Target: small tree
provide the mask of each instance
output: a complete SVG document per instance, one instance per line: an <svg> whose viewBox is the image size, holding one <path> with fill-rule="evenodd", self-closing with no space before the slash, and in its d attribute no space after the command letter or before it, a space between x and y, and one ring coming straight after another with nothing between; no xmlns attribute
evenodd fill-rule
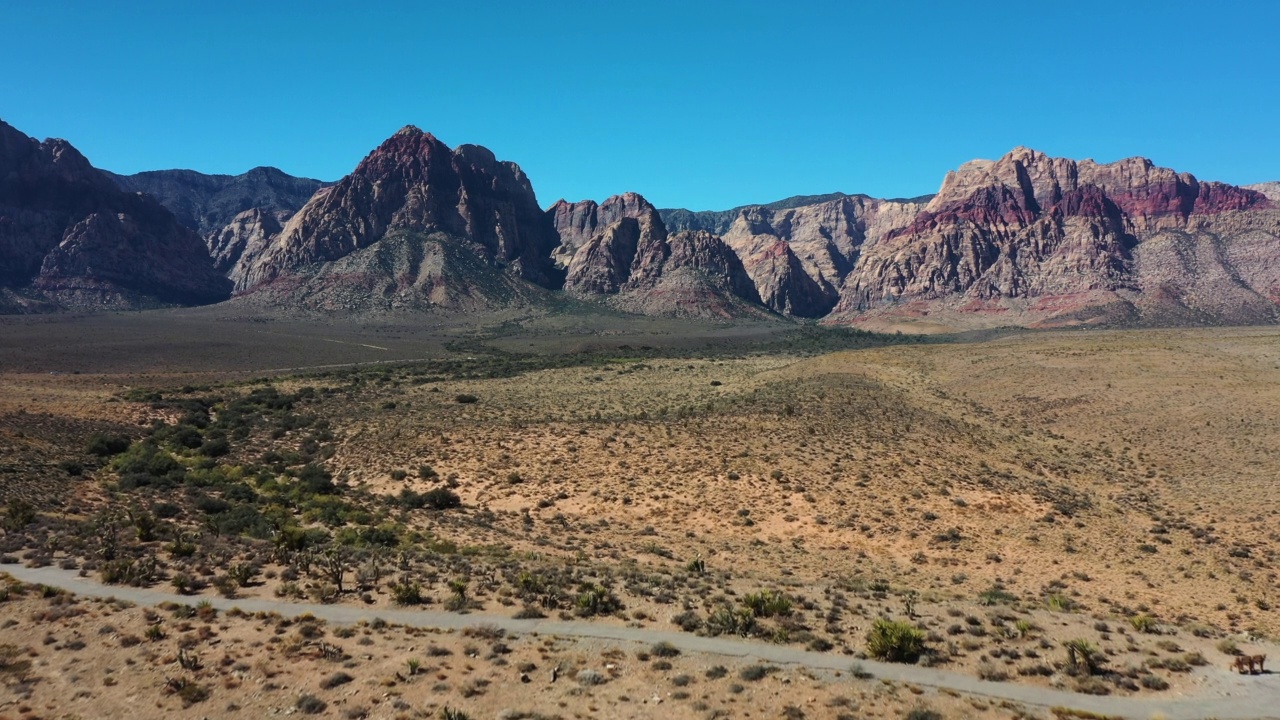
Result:
<svg viewBox="0 0 1280 720"><path fill-rule="evenodd" d="M36 510L29 502L15 497L7 503L3 519L3 528L10 531L20 530L36 520Z"/></svg>
<svg viewBox="0 0 1280 720"><path fill-rule="evenodd" d="M319 559L319 568L324 575L336 588L340 595L343 591L343 581L346 571L346 563L339 552L335 549L331 549Z"/></svg>

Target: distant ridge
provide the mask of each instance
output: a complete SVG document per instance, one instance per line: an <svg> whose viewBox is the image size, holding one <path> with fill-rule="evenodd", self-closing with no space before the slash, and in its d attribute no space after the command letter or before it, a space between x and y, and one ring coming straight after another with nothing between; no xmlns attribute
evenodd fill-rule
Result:
<svg viewBox="0 0 1280 720"><path fill-rule="evenodd" d="M819 320L824 323L939 328L1276 323L1280 316L1280 183L1243 187L1204 181L1136 157L1107 163L1053 157L1019 146L997 160L970 160L946 175L937 194L882 200L862 194L803 195L724 211L658 210L636 193L541 207L523 170L475 144L452 148L413 125L395 132L340 181L329 185L261 167L235 177L176 170L117 177L96 170L65 141L37 142L6 126L0 176L0 312L217 303L233 283L237 302L268 313L298 310L337 313L486 312L502 308L561 308L594 303L624 312L681 317Z"/></svg>

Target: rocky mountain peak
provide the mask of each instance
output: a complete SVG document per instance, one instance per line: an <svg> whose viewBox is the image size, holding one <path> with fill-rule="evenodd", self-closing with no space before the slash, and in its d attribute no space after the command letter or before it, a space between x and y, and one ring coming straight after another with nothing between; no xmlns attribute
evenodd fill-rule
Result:
<svg viewBox="0 0 1280 720"><path fill-rule="evenodd" d="M216 272L200 238L151 197L121 191L68 142L56 139L39 142L0 122L0 282L65 307L80 309L127 308L173 303L212 302L226 298L230 283Z"/></svg>
<svg viewBox="0 0 1280 720"><path fill-rule="evenodd" d="M41 143L41 150L61 171L69 173L86 173L92 170L92 164L75 147L65 140L57 138L50 138Z"/></svg>
<svg viewBox="0 0 1280 720"><path fill-rule="evenodd" d="M939 191L926 208L927 212L935 214L983 203L975 197L980 193L1001 195L1021 211L1037 213L1057 205L1063 198L1085 186L1096 186L1139 223L1163 225L1184 222L1191 214L1211 214L1259 207L1268 201L1262 193L1219 183L1202 183L1189 173L1180 173L1156 165L1148 158L1132 157L1101 164L1089 159L1078 161L1053 157L1020 145L997 160L974 160L947 174Z"/></svg>
<svg viewBox="0 0 1280 720"><path fill-rule="evenodd" d="M407 125L366 156L351 174L317 194L288 221L279 235L257 253L244 255L230 274L242 292L318 262L334 261L371 246L391 234L441 235L461 244L495 267L508 268L524 279L548 286L555 283L549 260L555 241L554 232L538 204L527 177L515 163L498 161L491 151L476 145L463 145L454 151L431 134Z"/></svg>
<svg viewBox="0 0 1280 720"><path fill-rule="evenodd" d="M637 192L626 192L607 198L603 203L587 200L572 203L560 199L547 211L547 215L559 238L559 243L554 252L554 260L559 267L568 267L579 248L605 229L625 218L644 219L651 224L656 221L661 226L662 220L656 208Z"/></svg>

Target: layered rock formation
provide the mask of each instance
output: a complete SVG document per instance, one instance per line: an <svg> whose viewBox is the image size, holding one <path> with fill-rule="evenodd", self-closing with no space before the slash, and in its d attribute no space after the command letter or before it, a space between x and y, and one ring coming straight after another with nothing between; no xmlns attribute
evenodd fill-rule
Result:
<svg viewBox="0 0 1280 720"><path fill-rule="evenodd" d="M835 314L844 318L920 301L969 303L967 313L1023 311L1014 322L1114 320L1117 312L1148 321L1255 322L1274 318L1275 302L1267 299L1265 273L1255 259L1266 241L1244 239L1251 232L1274 238L1273 205L1262 192L1204 181L1134 158L1108 164L1053 158L1019 147L998 161L973 161L948 175L937 195L910 222L865 245L843 288Z"/></svg>
<svg viewBox="0 0 1280 720"><path fill-rule="evenodd" d="M624 218L643 218L655 212L653 206L637 193L630 192L608 198L602 204L591 200L570 203L562 199L553 204L547 214L559 238L558 244L553 254L553 258L558 266L567 268L579 248L604 229Z"/></svg>
<svg viewBox="0 0 1280 720"><path fill-rule="evenodd" d="M175 214L179 221L198 232L205 241L219 271L226 274L237 264L246 248L260 250L282 228L283 224L326 183L317 180L295 177L271 167L258 167L240 175L209 175L189 170L149 171L126 176L106 173L121 189L149 194Z"/></svg>
<svg viewBox="0 0 1280 720"><path fill-rule="evenodd" d="M761 208L765 210L783 210L811 206L850 196L843 193L831 193L821 195L793 196L782 200L764 204L740 206L723 211L693 211L677 208L658 209L663 221L672 232L687 230L700 230L723 236L744 210Z"/></svg>
<svg viewBox="0 0 1280 720"><path fill-rule="evenodd" d="M913 218L922 206L917 203L879 200L863 196L846 196L813 205L776 210L760 207L743 209L724 235L725 241L739 254L756 285L762 300L774 310L789 315L814 318L827 314L836 303L846 278L856 265L863 245L876 242L892 229Z"/></svg>
<svg viewBox="0 0 1280 720"><path fill-rule="evenodd" d="M63 139L38 142L0 121L0 284L6 288L5 311L39 308L105 309L216 302L226 298L231 284L216 272L201 239L152 198L122 191Z"/></svg>
<svg viewBox="0 0 1280 720"><path fill-rule="evenodd" d="M739 257L721 238L704 231L685 231L670 235L657 209L636 193L611 197L599 206L591 201L570 204L560 200L548 212L562 241L555 256L568 259L564 289L569 294L585 298L604 297L617 307L647 314L726 317L761 314L759 296Z"/></svg>
<svg viewBox="0 0 1280 720"><path fill-rule="evenodd" d="M350 175L328 188L263 167L235 177L168 171L108 179L64 141L39 143L0 123L0 311L206 303L225 299L231 281L244 302L325 311L457 309L470 311L546 302L554 290L631 312L676 316L821 318L830 323L921 320L947 327L1121 322L1155 324L1276 322L1280 303L1280 182L1240 187L1195 179L1137 157L1106 164L1057 158L1019 147L998 160L974 160L947 174L937 194L907 201L841 194L800 197L721 212L658 210L636 193L541 208L521 168L474 144L451 149L418 128L405 127L369 154ZM152 197L172 206L189 229ZM120 192L116 185L143 190L148 194Z"/></svg>
<svg viewBox="0 0 1280 720"><path fill-rule="evenodd" d="M239 214L255 209L286 219L299 209L324 183L318 180L291 176L273 167L257 167L239 175L209 175L190 170L170 170L150 171L129 175L106 174L123 190L148 193L174 213L180 222L207 238L223 230Z"/></svg>
<svg viewBox="0 0 1280 720"><path fill-rule="evenodd" d="M229 272L242 294L279 281L306 305L306 296L330 290L335 281L324 265L343 260L339 276L359 278L382 295L434 286L436 282L452 283L456 291L426 293L433 298L467 296L464 286L473 280L465 271L455 276L443 272L444 264L420 261L434 252L423 243L451 243L479 261L480 265L514 278L550 288L559 284L550 259L557 240L554 231L539 205L527 178L515 163L499 162L488 149L467 144L453 151L431 135L413 127L405 127L372 151L349 176L319 191L273 235L256 217L241 217L237 231L222 237L228 247L243 244L243 253ZM362 252L391 237L405 245L392 262L384 252ZM456 253L444 252L439 256L455 258L459 267L473 265ZM310 277L310 285L298 280Z"/></svg>

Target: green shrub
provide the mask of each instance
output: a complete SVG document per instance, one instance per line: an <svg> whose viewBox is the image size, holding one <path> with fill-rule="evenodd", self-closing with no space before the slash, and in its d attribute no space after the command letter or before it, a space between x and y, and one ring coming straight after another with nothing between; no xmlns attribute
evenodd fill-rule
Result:
<svg viewBox="0 0 1280 720"><path fill-rule="evenodd" d="M1132 627L1137 631L1141 633L1155 633L1157 630L1157 625L1155 619L1149 615L1144 614L1136 616L1130 618L1129 621Z"/></svg>
<svg viewBox="0 0 1280 720"><path fill-rule="evenodd" d="M917 661L925 649L925 633L910 623L881 619L877 619L866 634L867 652L871 657L891 662L913 663Z"/></svg>
<svg viewBox="0 0 1280 720"><path fill-rule="evenodd" d="M606 588L598 585L588 583L583 586L575 602L575 609L578 615L586 617L610 614L623 608L621 602L616 595Z"/></svg>
<svg viewBox="0 0 1280 720"><path fill-rule="evenodd" d="M706 621L706 626L709 634L713 636L723 634L739 635L745 637L751 634L755 627L755 617L748 608L735 609L726 605L713 612Z"/></svg>
<svg viewBox="0 0 1280 720"><path fill-rule="evenodd" d="M37 514L34 506L25 500L18 498L8 500L3 517L0 521L4 529L10 531L16 531L26 527L35 521Z"/></svg>
<svg viewBox="0 0 1280 720"><path fill-rule="evenodd" d="M1083 671L1086 675L1094 675L1099 673L1105 663L1105 658L1096 646L1083 639L1075 639L1062 642L1068 653L1068 667L1077 673Z"/></svg>
<svg viewBox="0 0 1280 720"><path fill-rule="evenodd" d="M425 507L434 510L445 510L461 507L461 499L457 494L447 488L435 488L423 494L424 496Z"/></svg>
<svg viewBox="0 0 1280 720"><path fill-rule="evenodd" d="M390 588L393 602L398 605L419 605L423 603L423 597L421 591L421 586L417 583L406 582L391 585Z"/></svg>
<svg viewBox="0 0 1280 720"><path fill-rule="evenodd" d="M120 435L99 434L91 435L86 450L91 454L101 457L111 457L122 453L129 449L131 442L128 438Z"/></svg>
<svg viewBox="0 0 1280 720"><path fill-rule="evenodd" d="M782 593L770 590L745 595L742 600L743 605L756 617L790 616L792 609L792 601Z"/></svg>

